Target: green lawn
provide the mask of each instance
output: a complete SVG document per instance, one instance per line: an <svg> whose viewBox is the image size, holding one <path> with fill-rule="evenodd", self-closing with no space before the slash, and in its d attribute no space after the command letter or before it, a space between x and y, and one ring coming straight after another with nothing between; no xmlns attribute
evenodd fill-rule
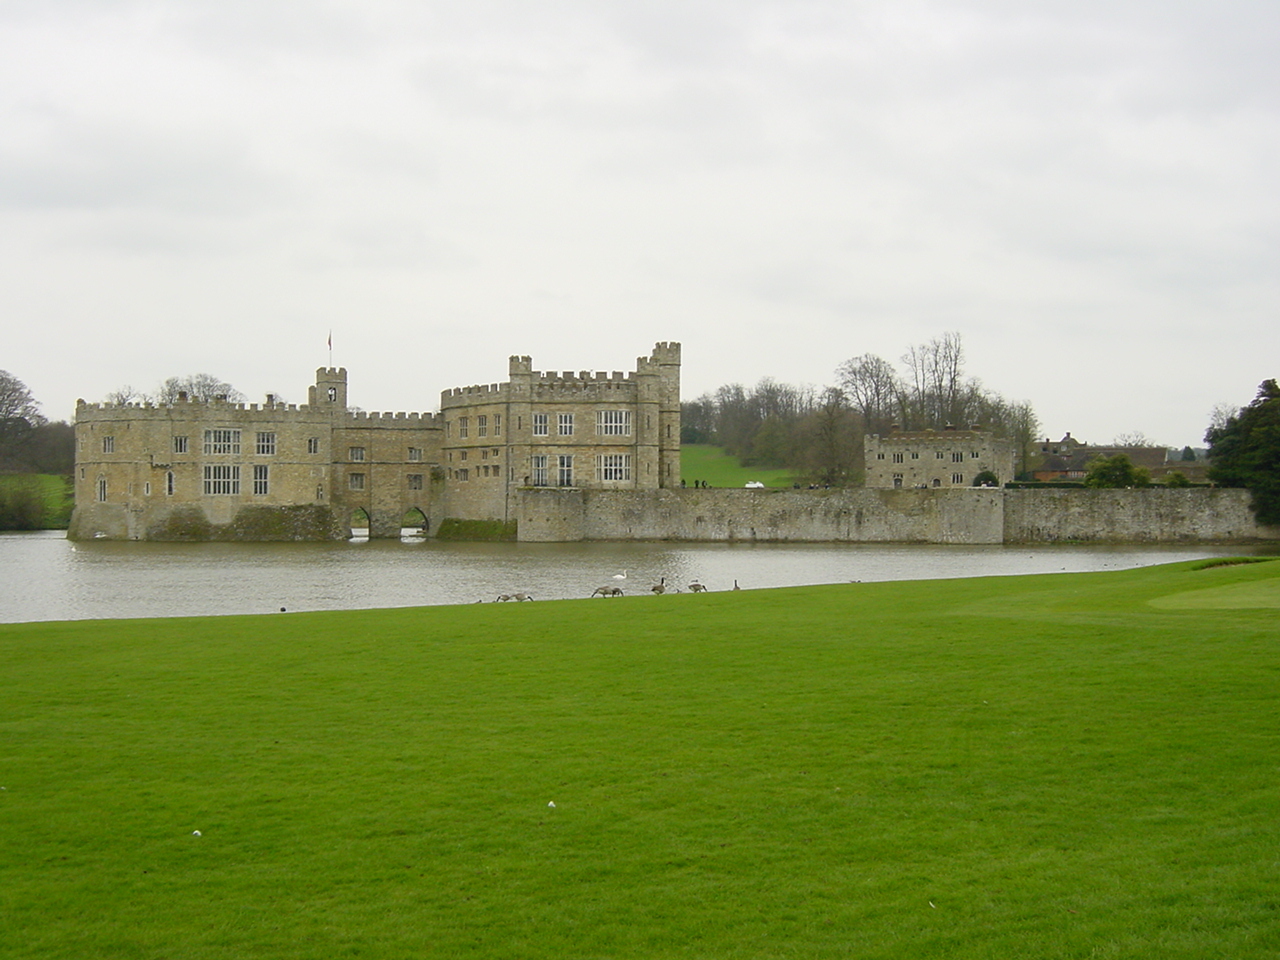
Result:
<svg viewBox="0 0 1280 960"><path fill-rule="evenodd" d="M842 585L690 595L203 619L0 625L0 956L7 958L926 958L1265 958L1280 952L1280 620L1274 602L1280 562L1194 568L1194 563L1112 573Z"/></svg>
<svg viewBox="0 0 1280 960"><path fill-rule="evenodd" d="M68 526L74 503L74 489L71 477L35 474L0 474L0 529L64 529ZM27 517L30 511L18 507L18 499L32 496L43 507L36 507L43 515L31 525L25 522L18 524L11 522L14 516Z"/></svg>
<svg viewBox="0 0 1280 960"><path fill-rule="evenodd" d="M710 445L681 444L681 469L683 478L690 487L697 481L706 481L709 487L743 487L747 481L760 481L768 487L791 487L794 481L791 471L785 468L780 469L747 467L741 466L737 458L725 454L722 448Z"/></svg>

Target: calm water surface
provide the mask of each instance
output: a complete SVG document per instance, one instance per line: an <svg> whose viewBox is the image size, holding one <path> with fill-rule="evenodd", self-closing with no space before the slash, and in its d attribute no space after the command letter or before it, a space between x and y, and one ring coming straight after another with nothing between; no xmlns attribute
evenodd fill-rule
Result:
<svg viewBox="0 0 1280 960"><path fill-rule="evenodd" d="M409 606L493 601L500 593L528 592L538 600L588 597L596 586L619 584L628 594L644 593L661 578L682 588L696 578L713 590L732 589L735 579L743 589L853 581L944 578L1116 569L1220 555L1278 551L1276 546L970 546L857 544L690 544L686 543L466 544L414 540L271 544L71 543L58 531L29 534L0 534L0 622L206 615ZM626 580L613 579L626 570Z"/></svg>

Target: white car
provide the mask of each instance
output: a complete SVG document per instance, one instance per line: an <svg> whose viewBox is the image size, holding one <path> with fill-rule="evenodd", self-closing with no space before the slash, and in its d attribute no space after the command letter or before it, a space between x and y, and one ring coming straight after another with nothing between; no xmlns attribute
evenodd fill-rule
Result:
<svg viewBox="0 0 1280 960"><path fill-rule="evenodd" d="M749 481L745 484L745 488L752 489L761 489L765 488L765 483L758 481Z"/></svg>

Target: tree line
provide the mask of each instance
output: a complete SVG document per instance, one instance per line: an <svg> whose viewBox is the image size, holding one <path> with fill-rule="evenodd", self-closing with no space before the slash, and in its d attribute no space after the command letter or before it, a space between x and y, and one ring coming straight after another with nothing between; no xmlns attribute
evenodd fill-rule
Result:
<svg viewBox="0 0 1280 960"><path fill-rule="evenodd" d="M766 377L751 389L735 382L682 404L682 442L717 444L748 466L784 467L813 482L836 485L857 481L861 475L864 434L888 434L894 427L909 431L978 425L1014 442L1019 473L1026 469L1026 454L1038 436L1039 422L1029 401L1014 402L985 387L979 379L966 374L963 344L959 333L948 333L905 351L898 367L870 352L844 361L835 369L836 383L825 387L793 386Z"/></svg>

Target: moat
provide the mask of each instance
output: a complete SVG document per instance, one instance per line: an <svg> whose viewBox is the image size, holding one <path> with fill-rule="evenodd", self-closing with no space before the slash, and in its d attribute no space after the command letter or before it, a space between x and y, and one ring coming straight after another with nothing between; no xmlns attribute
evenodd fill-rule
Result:
<svg viewBox="0 0 1280 960"><path fill-rule="evenodd" d="M682 588L696 578L712 590L751 589L824 583L1109 570L1204 557L1280 553L1280 545L1056 545L734 544L659 542L605 542L553 544L457 543L405 540L304 543L198 544L68 542L60 531L31 534L0 534L0 622L218 615L409 606L488 602L500 595L526 591L537 600L587 598L597 586L619 584L627 594L646 594L661 578Z"/></svg>

